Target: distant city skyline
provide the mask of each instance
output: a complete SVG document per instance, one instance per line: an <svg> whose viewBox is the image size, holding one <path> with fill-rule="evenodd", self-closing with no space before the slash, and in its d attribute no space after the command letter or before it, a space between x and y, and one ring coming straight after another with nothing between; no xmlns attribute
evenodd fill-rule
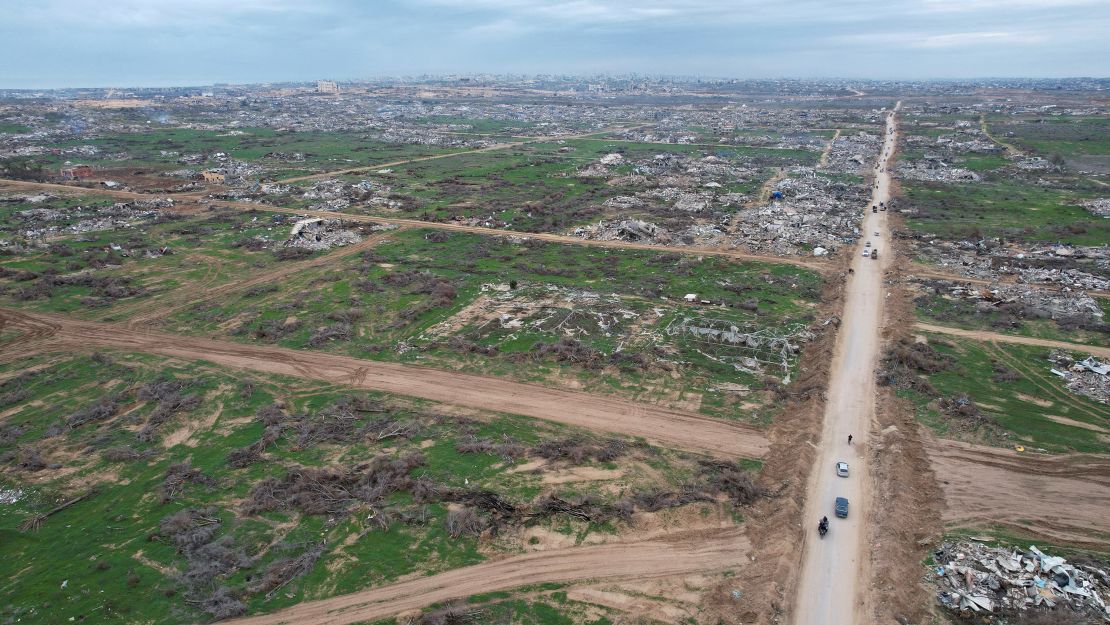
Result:
<svg viewBox="0 0 1110 625"><path fill-rule="evenodd" d="M384 1L202 0L39 0L33 3L0 0L0 49L6 61L0 66L0 88L127 87L361 79L382 76L496 73L588 75L606 73L748 78L951 79L982 77L1039 77L1106 76L1110 51L1110 3L1097 0L848 0L831 5L813 0L766 1L561 0L438 0Z"/></svg>

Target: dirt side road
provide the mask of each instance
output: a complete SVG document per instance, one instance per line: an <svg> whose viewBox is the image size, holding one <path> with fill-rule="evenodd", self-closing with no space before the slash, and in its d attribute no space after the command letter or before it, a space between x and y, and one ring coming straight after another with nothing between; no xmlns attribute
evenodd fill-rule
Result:
<svg viewBox="0 0 1110 625"><path fill-rule="evenodd" d="M617 543L532 553L454 570L439 574L323 600L305 602L271 614L225 621L226 625L275 625L286 624L341 625L373 621L438 602L543 582L563 582L587 579L598 580L654 578L698 572L704 573L731 569L746 561L750 544L739 528L682 533L635 543Z"/></svg>
<svg viewBox="0 0 1110 625"><path fill-rule="evenodd" d="M527 137L520 141L500 143L481 148L400 160L395 161L344 169L288 178L277 181L284 184L303 181L328 178L339 175L364 172L425 161L435 160L471 154L495 151L536 143L586 138L619 130L626 130L625 126L615 126L583 133L546 137ZM640 125L628 129L634 129L644 127Z"/></svg>
<svg viewBox="0 0 1110 625"><path fill-rule="evenodd" d="M1046 347L1085 352L1105 358L1110 358L1110 348L1055 340L1004 334L985 331L970 330L924 323L917 323L913 326L919 330L945 334L975 339L979 341L1009 343Z"/></svg>
<svg viewBox="0 0 1110 625"><path fill-rule="evenodd" d="M593 240L551 233L531 233L450 223L430 222L413 219L395 218L289 208L259 203L212 200L193 194L171 195L159 195L101 189L93 189L53 183L40 183L0 179L0 188L21 189L74 193L91 193L124 199L151 199L157 197L166 197L195 203L199 202L239 210L256 210L329 219L339 218L353 222L391 224L401 226L471 233L489 236L512 236L546 241L563 244L618 249L630 249L693 255L717 256L742 260L791 265L822 272L833 271L833 265L827 261L807 258L782 257L753 254L728 249L685 246L669 246L621 241Z"/></svg>
<svg viewBox="0 0 1110 625"><path fill-rule="evenodd" d="M844 299L845 306L831 368L823 431L819 443L818 459L808 486L804 524L812 527L805 534L804 553L792 621L796 625L853 625L864 622L861 580L868 580L865 521L868 517L869 472L865 464L867 442L875 407L875 369L879 355L883 314L883 273L889 257L890 239L885 212L872 213L868 205L863 223L863 237L853 255L851 266L854 273L847 281ZM887 119L885 139L875 172L878 185L873 189L872 204L889 201L890 181L887 165L896 145L895 118L891 113ZM850 501L849 518L839 520L834 514L835 497L845 497ZM859 255L866 240L879 250L880 262ZM823 515L830 518L829 534L823 538L817 537L816 524ZM834 471L835 463L842 460L849 463L851 474L848 478L837 477ZM854 435L855 445L848 446L848 435Z"/></svg>
<svg viewBox="0 0 1110 625"><path fill-rule="evenodd" d="M1083 454L1047 455L987 447L947 440L933 440L928 443L929 458L945 496L944 522L948 527L971 528L1002 525L1045 540L1106 550L1110 545L1110 525L1106 522L1110 509L1110 458Z"/></svg>
<svg viewBox="0 0 1110 625"><path fill-rule="evenodd" d="M758 458L766 452L768 444L764 436L754 428L697 414L613 397L600 396L470 374L307 351L251 345L135 329L121 325L82 321L59 316L0 309L0 332L10 329L24 332L30 339L19 337L2 347L6 354L34 348L86 350L101 348L115 348L193 360L202 360L234 368L322 380L331 383L427 399L448 404L528 416L599 431L631 435L663 446L725 458L745 457Z"/></svg>

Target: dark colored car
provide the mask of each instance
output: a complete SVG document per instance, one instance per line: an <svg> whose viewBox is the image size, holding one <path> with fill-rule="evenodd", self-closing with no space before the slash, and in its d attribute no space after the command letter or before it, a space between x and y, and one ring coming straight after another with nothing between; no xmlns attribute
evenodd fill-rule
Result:
<svg viewBox="0 0 1110 625"><path fill-rule="evenodd" d="M837 497L835 501L835 513L837 517L844 518L848 517L848 511L849 503L847 499L843 497Z"/></svg>

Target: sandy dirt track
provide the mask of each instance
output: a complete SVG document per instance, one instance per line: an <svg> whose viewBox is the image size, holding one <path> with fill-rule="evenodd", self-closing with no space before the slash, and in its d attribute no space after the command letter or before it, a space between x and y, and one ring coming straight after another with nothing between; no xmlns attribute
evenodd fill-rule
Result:
<svg viewBox="0 0 1110 625"><path fill-rule="evenodd" d="M491 236L513 236L570 245L618 249L646 250L687 255L716 256L740 260L792 265L826 273L833 270L832 264L827 261L810 258L786 257L752 254L729 249L686 246L669 246L609 240L592 240L551 233L532 233L451 223L432 222L413 219L396 218L289 208L258 203L211 200L196 194L160 195L102 189L90 189L69 185L50 183L40 183L0 179L0 188L95 194L132 200L166 197L181 201L208 204L240 210L254 210L331 219L341 218L349 221L365 223L392 224L399 226L462 232Z"/></svg>
<svg viewBox="0 0 1110 625"><path fill-rule="evenodd" d="M280 625L285 624L344 625L381 619L438 602L543 582L564 582L582 580L642 579L733 569L745 563L750 546L740 527L674 534L643 541L544 551L517 556L323 600L305 602L274 613L222 622L228 625Z"/></svg>
<svg viewBox="0 0 1110 625"><path fill-rule="evenodd" d="M2 347L5 352L36 348L35 341L43 348L80 350L114 348L208 362L234 368L321 380L331 383L427 399L448 404L528 416L599 431L629 435L665 446L725 458L745 457L758 458L767 451L767 439L754 428L693 413L612 397L600 396L470 374L307 351L251 345L135 329L120 325L75 320L60 316L0 309L0 330L11 329L25 332L32 340L18 338Z"/></svg>
<svg viewBox="0 0 1110 625"><path fill-rule="evenodd" d="M947 440L933 440L928 445L929 457L945 497L944 520L947 526L971 528L1002 524L1027 534L1055 542L1090 546L1105 550L1110 544L1110 525L1107 520L1110 509L1110 457L1083 454L1047 455L987 447Z"/></svg>
<svg viewBox="0 0 1110 625"><path fill-rule="evenodd" d="M308 175L293 177L277 181L282 184L333 177L338 175L370 171L413 163L454 157L463 155L495 151L524 145L532 143L549 142L572 139L580 139L619 130L632 129L644 127L640 125L631 127L617 126L595 130L584 133L546 137L526 137L521 141L500 143L481 148L400 160L390 162L331 171Z"/></svg>
<svg viewBox="0 0 1110 625"><path fill-rule="evenodd" d="M810 527L805 534L803 558L791 622L797 625L853 625L863 622L863 587L859 581L867 579L868 556L865 550L870 486L865 454L875 409L875 369L880 350L884 292L883 285L884 268L889 262L890 237L886 212L871 212L868 207L865 211L859 250L869 240L879 251L879 261L861 257L857 249L853 249L852 265L853 275L848 279L844 296L844 310L831 366L824 421L815 468L808 483L803 525ZM890 179L888 167L896 142L894 115L890 114L887 120L885 138L876 167L877 186L872 190L872 204L890 200ZM835 497L846 497L850 503L848 519L836 518L834 514ZM827 537L819 538L816 532L817 521L824 516L829 516L830 528ZM836 477L834 468L837 461L849 462L851 474L848 478ZM855 445L848 445L848 435L854 435Z"/></svg>
<svg viewBox="0 0 1110 625"><path fill-rule="evenodd" d="M203 302L256 286L273 283L311 268L329 264L372 248L385 241L397 230L368 237L359 243L334 249L327 253L299 262L287 262L269 271L256 272L246 278L208 287L177 289L169 297L153 303L147 301L139 300L125 308L119 307L113 309L108 313L115 317L126 316L129 311L138 310L142 311L126 320L127 325L135 326L166 318L175 313Z"/></svg>
<svg viewBox="0 0 1110 625"><path fill-rule="evenodd" d="M1053 340L1004 334L985 331L969 330L923 323L916 323L914 327L920 330L974 339L979 341L1009 343L1081 351L1105 358L1110 358L1110 348Z"/></svg>

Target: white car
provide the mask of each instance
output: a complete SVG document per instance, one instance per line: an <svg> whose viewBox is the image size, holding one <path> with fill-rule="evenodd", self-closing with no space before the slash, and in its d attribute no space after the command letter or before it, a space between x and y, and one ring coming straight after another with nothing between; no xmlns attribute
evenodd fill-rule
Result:
<svg viewBox="0 0 1110 625"><path fill-rule="evenodd" d="M866 248L862 251L862 256L866 257L870 256L870 250Z"/></svg>
<svg viewBox="0 0 1110 625"><path fill-rule="evenodd" d="M842 461L836 462L836 472L838 476L843 477L849 477L849 467L848 463Z"/></svg>

